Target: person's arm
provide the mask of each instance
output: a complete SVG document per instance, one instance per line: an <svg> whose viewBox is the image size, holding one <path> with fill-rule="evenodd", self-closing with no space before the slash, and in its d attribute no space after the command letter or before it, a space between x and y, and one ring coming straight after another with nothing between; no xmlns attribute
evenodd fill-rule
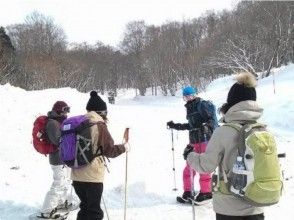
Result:
<svg viewBox="0 0 294 220"><path fill-rule="evenodd" d="M219 164L222 158L224 153L224 149L221 144L220 141L220 128L217 128L213 134L211 138L208 143L205 153L197 154L199 153L192 152L187 155L187 161L190 166L198 172L203 173L210 173L214 171Z"/></svg>
<svg viewBox="0 0 294 220"><path fill-rule="evenodd" d="M49 119L46 125L46 133L47 137L51 143L58 147L59 145L59 141L61 136L60 123L55 120L51 120Z"/></svg>
<svg viewBox="0 0 294 220"><path fill-rule="evenodd" d="M103 123L99 123L98 125L99 133L99 137L98 146L101 146L102 148L102 154L107 157L112 158L116 157L125 152L126 150L125 146L122 144L115 145L113 139L108 130L106 125Z"/></svg>
<svg viewBox="0 0 294 220"><path fill-rule="evenodd" d="M191 128L189 124L187 123L182 123L184 124L178 123L174 123L173 121L169 121L168 123L167 121L167 126L172 129L179 130L190 130Z"/></svg>

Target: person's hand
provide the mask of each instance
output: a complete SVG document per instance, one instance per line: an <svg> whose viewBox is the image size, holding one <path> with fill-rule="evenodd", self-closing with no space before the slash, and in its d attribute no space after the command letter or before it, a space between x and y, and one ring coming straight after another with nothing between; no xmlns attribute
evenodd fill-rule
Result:
<svg viewBox="0 0 294 220"><path fill-rule="evenodd" d="M124 144L125 150L126 153L130 152L130 148L128 143L126 143Z"/></svg>
<svg viewBox="0 0 294 220"><path fill-rule="evenodd" d="M175 127L175 123L173 121L169 121L168 123L167 121L167 127L173 129Z"/></svg>
<svg viewBox="0 0 294 220"><path fill-rule="evenodd" d="M188 144L184 150L183 154L184 160L186 160L189 153L193 152L194 151L194 147Z"/></svg>

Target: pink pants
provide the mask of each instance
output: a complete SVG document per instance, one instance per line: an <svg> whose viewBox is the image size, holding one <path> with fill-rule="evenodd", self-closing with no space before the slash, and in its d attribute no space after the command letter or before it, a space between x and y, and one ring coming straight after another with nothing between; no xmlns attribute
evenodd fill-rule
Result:
<svg viewBox="0 0 294 220"><path fill-rule="evenodd" d="M191 170L190 166L187 164L183 171L183 185L184 191L191 191L191 190L194 185L194 178L196 174L196 172L193 168L192 170L193 174L193 178L191 178ZM209 192L211 192L211 175L208 173L200 173L199 176L200 176L199 181L200 188L200 192L204 193ZM201 153L205 152L207 142L205 142L201 143L193 144L194 148L194 151L197 153Z"/></svg>

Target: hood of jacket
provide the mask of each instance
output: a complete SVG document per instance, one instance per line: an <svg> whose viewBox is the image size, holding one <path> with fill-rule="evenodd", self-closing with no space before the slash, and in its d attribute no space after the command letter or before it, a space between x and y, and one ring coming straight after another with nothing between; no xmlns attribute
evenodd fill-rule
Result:
<svg viewBox="0 0 294 220"><path fill-rule="evenodd" d="M60 115L58 114L54 111L49 111L47 114L48 118L51 119L56 120L60 123L61 123L68 117L65 115Z"/></svg>
<svg viewBox="0 0 294 220"><path fill-rule="evenodd" d="M94 123L101 122L102 120L102 122L104 121L102 117L97 113L95 111L91 111L85 114L85 115L89 120L90 123Z"/></svg>
<svg viewBox="0 0 294 220"><path fill-rule="evenodd" d="M236 104L229 109L226 113L221 120L222 122L231 123L231 122L240 123L251 121L253 122L258 120L262 115L263 111L263 108L262 108L258 105L256 101L251 101L247 100L249 101L243 101Z"/></svg>

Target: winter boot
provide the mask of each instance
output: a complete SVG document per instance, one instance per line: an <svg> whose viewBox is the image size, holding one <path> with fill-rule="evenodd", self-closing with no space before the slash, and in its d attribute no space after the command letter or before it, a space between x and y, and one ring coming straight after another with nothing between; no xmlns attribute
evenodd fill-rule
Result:
<svg viewBox="0 0 294 220"><path fill-rule="evenodd" d="M66 210L71 208L73 205L73 203L69 202L67 201L69 200L65 200L65 202L61 204L60 203L57 207L57 210L64 209Z"/></svg>
<svg viewBox="0 0 294 220"><path fill-rule="evenodd" d="M209 202L212 198L212 193L210 192L204 193L200 192L196 197L195 200L194 200L197 205L201 205L209 203Z"/></svg>
<svg viewBox="0 0 294 220"><path fill-rule="evenodd" d="M191 203L192 199L194 202L194 197L191 192L192 191L185 191L181 197L179 195L177 198L177 202L182 203Z"/></svg>
<svg viewBox="0 0 294 220"><path fill-rule="evenodd" d="M49 212L41 212L40 215L36 216L39 218L48 219L56 219L61 216L58 214L57 213L57 208L55 208L53 209Z"/></svg>

